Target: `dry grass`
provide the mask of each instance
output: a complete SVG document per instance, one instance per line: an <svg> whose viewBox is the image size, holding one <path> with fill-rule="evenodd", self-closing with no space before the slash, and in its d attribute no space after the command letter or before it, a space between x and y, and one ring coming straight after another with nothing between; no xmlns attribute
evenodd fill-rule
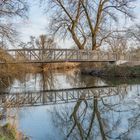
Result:
<svg viewBox="0 0 140 140"><path fill-rule="evenodd" d="M0 140L29 140L29 138L25 136L14 127L8 123L8 124L3 125L5 126L0 126Z"/></svg>
<svg viewBox="0 0 140 140"><path fill-rule="evenodd" d="M48 64L44 65L44 71L51 70L49 69L54 70L68 70L72 69L77 68L79 67L79 63L66 62L64 63L56 63Z"/></svg>

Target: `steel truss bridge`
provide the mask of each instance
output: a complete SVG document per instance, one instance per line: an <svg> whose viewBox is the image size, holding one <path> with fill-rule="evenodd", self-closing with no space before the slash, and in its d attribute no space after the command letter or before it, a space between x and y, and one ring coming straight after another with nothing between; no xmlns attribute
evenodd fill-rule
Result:
<svg viewBox="0 0 140 140"><path fill-rule="evenodd" d="M140 56L136 56L136 55L132 53L124 54L115 53L107 52L96 51L86 50L65 49L64 49L13 49L9 50L5 50L13 57L13 60L11 60L11 63L50 63L69 62L114 62L119 60L128 61L140 61Z"/></svg>
<svg viewBox="0 0 140 140"><path fill-rule="evenodd" d="M118 95L122 93L126 92L126 88L122 87L115 87L101 86L101 87L75 88L66 89L54 90L49 90L34 92L26 92L10 93L0 94L0 106L3 107L11 108L12 107L22 107L31 106L50 105L66 103L75 102L79 100L83 100L85 99L87 100L95 98L103 98L105 97Z"/></svg>

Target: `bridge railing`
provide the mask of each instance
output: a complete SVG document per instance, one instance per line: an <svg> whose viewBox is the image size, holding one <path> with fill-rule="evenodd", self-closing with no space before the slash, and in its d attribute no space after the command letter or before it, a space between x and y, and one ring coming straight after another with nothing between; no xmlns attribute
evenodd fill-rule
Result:
<svg viewBox="0 0 140 140"><path fill-rule="evenodd" d="M65 49L15 49L13 50L8 50L8 51L15 59L15 61L33 62L49 62L56 61L54 62L61 61L112 61L123 60L130 61L134 60L136 61L140 61L140 57L133 57L136 55L128 53L127 54L108 52L95 51L87 50L83 50Z"/></svg>

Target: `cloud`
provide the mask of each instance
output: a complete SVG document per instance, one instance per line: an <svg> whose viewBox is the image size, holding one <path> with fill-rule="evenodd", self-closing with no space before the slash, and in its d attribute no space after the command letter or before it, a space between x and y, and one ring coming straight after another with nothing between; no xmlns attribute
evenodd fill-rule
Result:
<svg viewBox="0 0 140 140"><path fill-rule="evenodd" d="M29 5L31 5L29 13L29 18L25 20L18 20L15 22L18 32L19 30L21 40L24 41L28 41L30 36L39 36L41 34L45 34L47 32L46 27L48 26L49 20L46 16L47 15L43 15L42 9L38 6L40 5L36 3L35 5L34 2L31 4Z"/></svg>

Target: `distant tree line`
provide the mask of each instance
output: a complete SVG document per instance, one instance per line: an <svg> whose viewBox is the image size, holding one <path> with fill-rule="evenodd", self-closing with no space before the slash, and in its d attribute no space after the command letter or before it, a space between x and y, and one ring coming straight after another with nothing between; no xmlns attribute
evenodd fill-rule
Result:
<svg viewBox="0 0 140 140"><path fill-rule="evenodd" d="M44 34L41 35L37 37L33 36L30 36L30 40L27 42L21 42L18 47L25 49L30 49L28 48L32 49L30 48L34 49L32 48L41 49L45 49L56 48L57 47L58 48L57 44L54 38L46 35Z"/></svg>

